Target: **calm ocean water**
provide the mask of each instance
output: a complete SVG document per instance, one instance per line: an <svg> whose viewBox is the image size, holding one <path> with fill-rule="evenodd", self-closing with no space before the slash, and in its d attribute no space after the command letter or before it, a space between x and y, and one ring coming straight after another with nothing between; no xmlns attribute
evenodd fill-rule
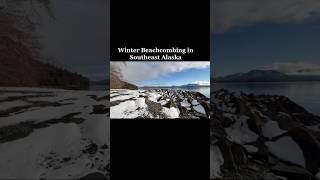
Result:
<svg viewBox="0 0 320 180"><path fill-rule="evenodd" d="M177 89L181 90L192 91L199 92L206 96L210 98L210 87L171 87L169 88L165 87L161 87L161 89L172 89L179 90Z"/></svg>
<svg viewBox="0 0 320 180"><path fill-rule="evenodd" d="M247 93L260 94L281 95L289 97L292 100L303 107L310 112L320 115L320 82L276 82L272 83L215 83L213 86L213 90L216 90L222 88L232 91L237 92L241 91Z"/></svg>

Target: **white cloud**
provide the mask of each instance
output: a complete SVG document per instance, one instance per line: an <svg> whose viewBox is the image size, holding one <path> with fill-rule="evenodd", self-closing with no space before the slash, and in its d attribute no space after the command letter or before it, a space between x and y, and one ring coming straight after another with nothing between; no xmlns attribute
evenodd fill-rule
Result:
<svg viewBox="0 0 320 180"><path fill-rule="evenodd" d="M260 22L288 23L297 23L316 18L320 18L320 0L211 0L211 30L214 32L223 32L227 31L232 28L237 27L245 26Z"/></svg>
<svg viewBox="0 0 320 180"><path fill-rule="evenodd" d="M210 85L210 81L194 81L193 84L195 84L203 86L209 86Z"/></svg>
<svg viewBox="0 0 320 180"><path fill-rule="evenodd" d="M284 73L289 74L293 74L310 75L320 75L320 66L319 64L305 63L301 62L295 63L285 62L281 62L279 63L274 63L265 67L264 69L271 70L275 70Z"/></svg>
<svg viewBox="0 0 320 180"><path fill-rule="evenodd" d="M125 80L132 83L137 83L141 82L145 80L149 80L168 75L176 72L180 72L191 69L202 69L210 67L210 62L135 62L131 61L133 62L126 62L126 65L122 62L111 62L112 65L117 66L120 70L124 80Z"/></svg>

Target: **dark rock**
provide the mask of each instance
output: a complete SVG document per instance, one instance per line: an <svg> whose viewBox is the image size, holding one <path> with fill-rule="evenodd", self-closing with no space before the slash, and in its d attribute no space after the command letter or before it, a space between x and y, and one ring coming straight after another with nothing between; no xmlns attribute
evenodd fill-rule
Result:
<svg viewBox="0 0 320 180"><path fill-rule="evenodd" d="M70 157L66 157L62 159L63 162L67 162L71 160L71 158Z"/></svg>
<svg viewBox="0 0 320 180"><path fill-rule="evenodd" d="M13 141L18 139L23 138L29 135L33 130L32 125L33 127L33 122L22 122L16 125L12 125L6 126L0 128L0 143L8 142L9 141Z"/></svg>
<svg viewBox="0 0 320 180"><path fill-rule="evenodd" d="M98 146L96 144L92 143L88 145L87 144L86 149L82 150L83 153L91 154L95 154L97 152L98 148Z"/></svg>
<svg viewBox="0 0 320 180"><path fill-rule="evenodd" d="M93 105L93 111L89 114L105 114L109 112L109 108L108 108L104 105Z"/></svg>
<svg viewBox="0 0 320 180"><path fill-rule="evenodd" d="M284 164L281 163L281 164L274 166L271 168L271 172L272 172L277 175L284 177L288 178L286 179L294 180L311 179L313 179L313 175L311 173L304 169L296 166L291 166Z"/></svg>
<svg viewBox="0 0 320 180"><path fill-rule="evenodd" d="M320 125L320 117L310 113L289 99L283 96L271 95L259 95L239 93L230 93L226 90L222 89L211 93L211 110L212 116L210 124L210 137L211 145L218 145L223 155L224 163L220 168L222 174L224 179L263 179L265 175L269 177L274 177L278 176L290 179L315 179L314 175L319 172L320 162L320 149L319 145L320 135L320 129L316 127ZM306 164L306 168L298 166L289 162L285 162L269 152L268 148L265 144L266 141L275 141L284 136L290 136L297 144L303 153ZM231 127L235 122L239 121L241 116L248 117L247 121L243 121L252 132L256 134L258 138L252 142L245 144L237 144L237 141L233 142L233 139L228 136L226 129ZM280 129L284 130L284 133L278 134L271 138L264 137L263 130L264 126L269 120L277 123ZM247 152L242 145L252 145L259 149L257 152Z"/></svg>
<svg viewBox="0 0 320 180"><path fill-rule="evenodd" d="M315 174L319 172L320 162L320 149L319 144L317 141L305 128L301 127L297 127L289 130L288 134L299 144L299 146L303 151L304 156L306 163L306 168L313 174Z"/></svg>
<svg viewBox="0 0 320 180"><path fill-rule="evenodd" d="M100 148L103 149L108 149L109 148L107 144L105 144Z"/></svg>

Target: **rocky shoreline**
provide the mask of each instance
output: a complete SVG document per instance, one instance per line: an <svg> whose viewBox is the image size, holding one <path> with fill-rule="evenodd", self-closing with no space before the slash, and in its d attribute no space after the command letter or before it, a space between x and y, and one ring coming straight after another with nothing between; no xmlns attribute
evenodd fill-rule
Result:
<svg viewBox="0 0 320 180"><path fill-rule="evenodd" d="M111 101L110 99L111 106L110 111L111 118L155 118L163 119L164 118L178 118L191 119L210 118L210 99L202 94L198 92L168 89L159 89L137 90L112 89L110 93Z"/></svg>
<svg viewBox="0 0 320 180"><path fill-rule="evenodd" d="M231 93L226 90L222 89L211 93L212 116L210 126L211 137L210 138L211 146L210 150L211 160L211 168L210 175L211 179L315 179L320 179L320 117L312 114L286 97L274 95L258 95L239 93Z"/></svg>
<svg viewBox="0 0 320 180"><path fill-rule="evenodd" d="M234 93L221 89L211 93L211 105L209 98L197 92L163 89L134 90L114 89L110 90L110 103L108 93L103 92L76 91L10 88L0 89L0 152L5 156L0 162L5 168L1 172L2 178L20 175L43 178L57 177L67 173L74 177L93 178L109 178L110 168L109 155L110 143L108 137L108 124L109 106L111 113L111 118L116 115L122 118L181 118L190 119L210 118L210 179L298 179L320 179L320 117L310 113L303 108L286 97L274 95L258 95L239 93ZM30 156L29 162L21 163L22 155L18 156L15 150L25 149ZM75 170L81 167L84 173L80 175ZM15 174L15 169L20 169L23 174ZM25 166L31 162L37 166L31 167ZM124 107L131 107L121 111L115 111ZM73 152L65 152L66 146ZM65 137L68 144L61 142ZM27 149L31 144L35 148Z"/></svg>

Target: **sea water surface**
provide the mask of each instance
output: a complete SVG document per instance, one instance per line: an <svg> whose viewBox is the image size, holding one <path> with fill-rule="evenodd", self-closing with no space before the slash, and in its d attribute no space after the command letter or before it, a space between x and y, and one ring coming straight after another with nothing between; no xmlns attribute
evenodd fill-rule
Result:
<svg viewBox="0 0 320 180"><path fill-rule="evenodd" d="M217 90L222 88L226 89L230 91L237 92L241 91L245 93L252 93L257 95L261 94L278 95L282 95L288 97L296 103L303 107L310 112L315 114L320 115L320 82L263 82L259 83L213 83L213 90Z"/></svg>

